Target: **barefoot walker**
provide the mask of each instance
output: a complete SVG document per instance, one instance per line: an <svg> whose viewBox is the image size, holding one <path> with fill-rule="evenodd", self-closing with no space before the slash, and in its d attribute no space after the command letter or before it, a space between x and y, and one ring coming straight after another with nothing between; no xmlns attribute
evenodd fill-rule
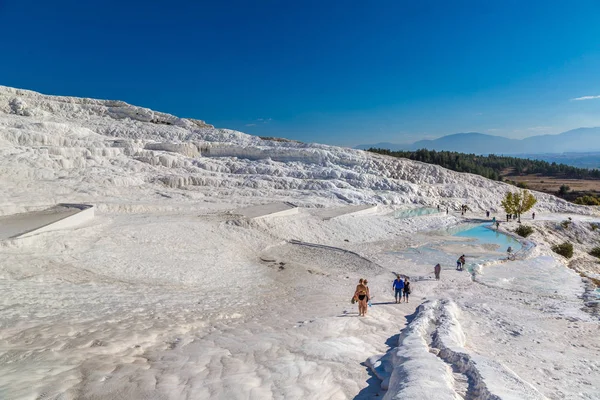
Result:
<svg viewBox="0 0 600 400"><path fill-rule="evenodd" d="M398 274L396 279L394 280L392 289L393 289L395 296L395 302L397 303L401 303L403 293L402 293L404 286L404 282L401 278L399 274Z"/></svg>
<svg viewBox="0 0 600 400"><path fill-rule="evenodd" d="M408 303L409 295L411 292L409 278L407 277L405 277L403 292L405 302Z"/></svg>
<svg viewBox="0 0 600 400"><path fill-rule="evenodd" d="M356 288L353 298L353 300L358 302L359 316L365 316L367 310L369 295L368 287L364 284L365 280L361 278Z"/></svg>

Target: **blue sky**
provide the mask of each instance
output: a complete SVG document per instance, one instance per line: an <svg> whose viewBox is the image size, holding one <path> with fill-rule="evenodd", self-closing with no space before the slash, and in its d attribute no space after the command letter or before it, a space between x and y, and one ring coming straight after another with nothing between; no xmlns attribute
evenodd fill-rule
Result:
<svg viewBox="0 0 600 400"><path fill-rule="evenodd" d="M241 1L113 1L92 2L69 0L15 2L0 0L0 84L30 89L45 93L121 100L184 117L199 118L215 125L258 135L286 137L305 141L344 145L381 142L402 143L459 132L480 132L517 138L546 133L556 133L582 126L600 126L600 98L573 99L600 95L600 1L465 1L355 1L351 0L301 1L269 0Z"/></svg>

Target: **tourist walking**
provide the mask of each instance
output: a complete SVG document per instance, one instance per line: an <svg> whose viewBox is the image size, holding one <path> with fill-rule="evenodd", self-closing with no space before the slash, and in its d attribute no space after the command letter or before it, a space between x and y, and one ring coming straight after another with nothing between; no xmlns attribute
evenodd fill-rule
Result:
<svg viewBox="0 0 600 400"><path fill-rule="evenodd" d="M353 300L357 302L358 306L359 316L365 316L367 310L368 294L368 287L364 283L364 279L361 278L356 288L353 298Z"/></svg>
<svg viewBox="0 0 600 400"><path fill-rule="evenodd" d="M402 293L404 286L404 282L401 277L400 274L397 274L397 278L394 280L392 289L393 289L395 296L395 300L396 304L401 303L402 299Z"/></svg>
<svg viewBox="0 0 600 400"><path fill-rule="evenodd" d="M534 220L535 219L535 215L536 215L534 211L532 214L532 219Z"/></svg>
<svg viewBox="0 0 600 400"><path fill-rule="evenodd" d="M411 292L410 284L409 279L408 277L405 277L403 292L405 302L408 303L408 299Z"/></svg>
<svg viewBox="0 0 600 400"><path fill-rule="evenodd" d="M441 266L439 263L435 265L434 270L435 275L435 279L438 280L440 279Z"/></svg>
<svg viewBox="0 0 600 400"><path fill-rule="evenodd" d="M370 308L371 304L371 300L370 291L368 285L368 280L366 279L365 278L363 282L367 289L367 304ZM369 308L365 309L365 314L368 309Z"/></svg>
<svg viewBox="0 0 600 400"><path fill-rule="evenodd" d="M462 257L461 255L457 261L457 270L462 271L466 262L465 257L463 254Z"/></svg>

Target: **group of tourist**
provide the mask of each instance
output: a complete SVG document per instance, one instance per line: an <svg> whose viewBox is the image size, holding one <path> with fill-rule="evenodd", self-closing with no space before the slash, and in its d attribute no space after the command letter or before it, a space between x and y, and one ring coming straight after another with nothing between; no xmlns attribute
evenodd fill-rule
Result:
<svg viewBox="0 0 600 400"><path fill-rule="evenodd" d="M352 299L352 303L358 303L359 316L365 316L367 312L371 297L369 291L367 279L361 278L356 288L354 295ZM397 278L393 281L392 288L394 295L396 304L404 302L408 303L409 296L411 292L409 278L405 276L403 277L399 274L397 274ZM466 263L465 255L463 254L458 259L456 263L456 268L459 272L463 270ZM438 262L434 268L435 279L440 280L441 266ZM467 205L461 205L461 214L464 215L469 209ZM496 225L496 228L499 228L499 220L498 222L494 216L493 221ZM513 252L510 246L507 251L509 255ZM514 216L507 214L507 221ZM490 211L486 211L486 217L490 217ZM535 219L535 213L532 213L532 219ZM440 205L436 206L440 211ZM446 212L448 212L448 208L446 208Z"/></svg>
<svg viewBox="0 0 600 400"><path fill-rule="evenodd" d="M395 303L402 303L403 299L407 304L408 302L409 296L411 292L410 289L410 285L409 278L405 276L403 280L400 274L397 274L397 278L393 281L392 290L394 291L395 299Z"/></svg>
<svg viewBox="0 0 600 400"><path fill-rule="evenodd" d="M352 304L357 303L358 305L359 316L365 316L369 307L371 298L367 279L361 278L352 298ZM409 278L405 276L404 278L399 274L397 274L397 278L393 281L392 289L394 293L396 305L404 300L407 304L411 290Z"/></svg>
<svg viewBox="0 0 600 400"><path fill-rule="evenodd" d="M507 213L506 216L506 221L509 222L510 220L514 220L520 222L519 215L517 214L512 214L512 215ZM536 215L536 214L534 211L532 214L532 220L534 220Z"/></svg>

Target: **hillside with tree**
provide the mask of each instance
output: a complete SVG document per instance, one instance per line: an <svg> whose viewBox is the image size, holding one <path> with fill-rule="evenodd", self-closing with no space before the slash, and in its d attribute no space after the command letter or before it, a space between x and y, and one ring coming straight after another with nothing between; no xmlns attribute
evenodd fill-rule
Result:
<svg viewBox="0 0 600 400"><path fill-rule="evenodd" d="M422 149L414 151L394 151L378 148L371 148L366 151L439 165L445 168L460 172L474 173L490 179L497 180L514 175L529 174L540 174L546 176L552 176L576 179L600 179L600 170L579 168L557 163L551 163L544 161L505 156L468 154L448 151L439 151Z"/></svg>
<svg viewBox="0 0 600 400"><path fill-rule="evenodd" d="M551 179L557 182L561 180L576 180L581 181L586 180L600 188L600 170L594 169L579 168L560 163L506 156L469 154L450 151L441 151L422 149L414 151L405 151L401 150L395 151L379 148L371 148L366 151L390 156L403 158L438 165L454 171L477 174L493 180L504 181L523 188L529 188L554 194L567 200L580 204L595 205L600 204L599 189L572 190L568 185L561 182L554 189L550 190L543 185L550 183L546 179ZM534 177L540 186L536 187L530 185Z"/></svg>

